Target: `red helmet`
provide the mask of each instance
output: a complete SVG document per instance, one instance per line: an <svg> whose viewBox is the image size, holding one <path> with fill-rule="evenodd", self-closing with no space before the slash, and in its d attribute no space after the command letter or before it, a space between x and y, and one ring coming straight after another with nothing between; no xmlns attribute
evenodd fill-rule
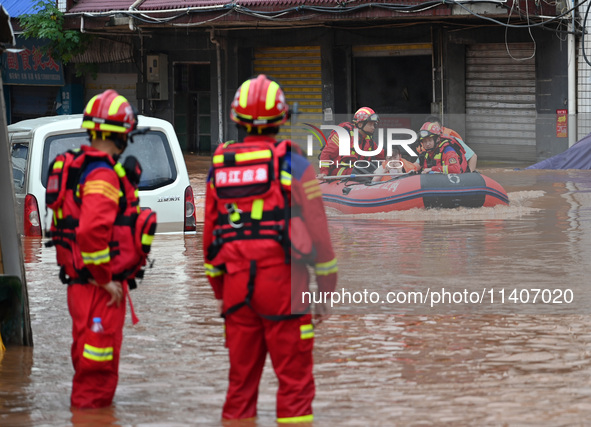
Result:
<svg viewBox="0 0 591 427"><path fill-rule="evenodd" d="M102 93L93 97L86 106L84 113L82 127L90 130L128 134L137 127L137 116L133 108L126 98L118 94L115 90L109 89Z"/></svg>
<svg viewBox="0 0 591 427"><path fill-rule="evenodd" d="M256 78L247 80L239 87L231 104L231 109L230 118L235 122L246 127L249 132L252 127L259 129L271 127L278 127L287 121L289 108L288 104L286 103L284 94L278 83L269 79L263 73Z"/></svg>
<svg viewBox="0 0 591 427"><path fill-rule="evenodd" d="M368 107L363 107L359 109L354 115L352 121L354 123L361 123L369 121L375 122L379 122L379 117L374 110Z"/></svg>
<svg viewBox="0 0 591 427"><path fill-rule="evenodd" d="M433 137L435 138L441 135L442 130L440 125L438 123L432 122L428 122L424 123L419 132L419 137L421 141L426 138L429 137Z"/></svg>

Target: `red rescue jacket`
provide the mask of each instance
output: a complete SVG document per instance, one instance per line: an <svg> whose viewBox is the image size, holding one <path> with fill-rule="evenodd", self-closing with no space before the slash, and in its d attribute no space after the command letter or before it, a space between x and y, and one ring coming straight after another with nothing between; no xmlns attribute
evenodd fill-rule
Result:
<svg viewBox="0 0 591 427"><path fill-rule="evenodd" d="M249 292L252 292L251 283L258 268L295 262L303 262L314 265L319 289L328 292L333 291L336 285L337 266L327 227L321 192L312 167L303 156L296 154L300 149L289 141L277 142L270 136L249 136L241 143L228 142L218 147L213 155L213 164L207 179L203 243L206 274L218 300L223 296L224 274L250 270ZM229 314L248 303L250 295L243 302L228 308L224 314ZM275 316L263 316L279 320L292 317L285 312Z"/></svg>
<svg viewBox="0 0 591 427"><path fill-rule="evenodd" d="M219 146L213 156L213 163L208 182L218 210L215 225L213 229L213 240L208 246L206 255L213 265L224 265L227 270L231 272L245 268L249 260L255 260L259 266L275 264L282 262L289 263L292 247L290 238L291 222L297 220L298 213L291 210L290 191L291 180L282 179L279 161L293 147L290 140L272 144L263 140L238 143L231 141ZM294 251L293 257L309 255L312 249L311 239L304 237Z"/></svg>
<svg viewBox="0 0 591 427"><path fill-rule="evenodd" d="M101 285L111 280L129 280L131 289L135 288L135 276L141 279L156 228L156 213L149 209L140 210L137 186L142 169L134 157L126 158L125 166L115 162L109 154L84 145L80 150L71 150L57 156L51 165L46 192L47 206L53 210L52 226L47 234L52 239L45 244L56 247L56 258L60 269L60 278L65 283L87 283L91 278Z"/></svg>

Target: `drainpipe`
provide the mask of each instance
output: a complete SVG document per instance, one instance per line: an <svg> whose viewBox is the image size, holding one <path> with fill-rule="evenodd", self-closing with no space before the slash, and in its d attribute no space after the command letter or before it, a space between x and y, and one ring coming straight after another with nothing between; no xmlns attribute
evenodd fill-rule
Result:
<svg viewBox="0 0 591 427"><path fill-rule="evenodd" d="M222 89L221 66L221 49L220 42L215 39L214 31L212 28L210 31L210 40L216 47L216 56L217 78L217 88L218 120L218 143L222 143L224 141L223 136L223 119L222 96Z"/></svg>
<svg viewBox="0 0 591 427"><path fill-rule="evenodd" d="M568 130L569 148L577 142L577 101L576 96L577 92L576 83L576 65L575 38L574 32L575 30L575 9L574 0L573 1L572 21L569 25L569 29L567 37L568 63Z"/></svg>

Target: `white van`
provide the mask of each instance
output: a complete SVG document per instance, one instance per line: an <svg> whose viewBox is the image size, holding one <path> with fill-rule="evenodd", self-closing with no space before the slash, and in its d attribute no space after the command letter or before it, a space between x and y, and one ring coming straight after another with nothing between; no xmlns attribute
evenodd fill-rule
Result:
<svg viewBox="0 0 591 427"><path fill-rule="evenodd" d="M52 211L45 206L45 195L49 166L57 154L90 143L86 130L81 128L82 114L78 115L44 117L22 121L8 126L8 135L11 152L14 186L17 205L17 220L19 231L25 235L33 235L40 236L49 229ZM139 185L140 206L152 209L157 212L158 224L157 233L196 231L196 223L194 198L182 152L173 126L165 120L143 116L138 117L138 130L149 128L146 133L135 135L133 143L129 143L119 162L123 162L127 156L134 155L139 161L143 170Z"/></svg>

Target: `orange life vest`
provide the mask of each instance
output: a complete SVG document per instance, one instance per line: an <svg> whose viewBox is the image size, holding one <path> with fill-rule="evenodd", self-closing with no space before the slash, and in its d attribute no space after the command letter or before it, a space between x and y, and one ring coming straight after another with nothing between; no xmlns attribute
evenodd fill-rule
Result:
<svg viewBox="0 0 591 427"><path fill-rule="evenodd" d="M468 166L464 149L455 138L452 139L442 138L436 145L437 153L433 154L434 150L421 152L419 159L419 164L425 168L429 168L438 165L442 160L443 151L449 146L455 150L458 156L462 173L467 172Z"/></svg>
<svg viewBox="0 0 591 427"><path fill-rule="evenodd" d="M140 210L137 185L141 174L141 168L135 157L128 157L123 165L117 163L106 153L98 151L87 152L78 149L59 154L50 166L46 195L47 206L53 210L52 226L47 234L51 239L45 246L55 246L57 263L61 267L60 278L64 283L87 283L91 277L84 265L80 249L77 243L76 234L81 212L79 189L81 175L90 163L99 161L108 164L118 174L122 195L119 199L119 207L109 244L110 252L110 262L113 280L128 280L130 289L137 287L134 278L142 278L153 238L157 224L156 212L148 208Z"/></svg>

